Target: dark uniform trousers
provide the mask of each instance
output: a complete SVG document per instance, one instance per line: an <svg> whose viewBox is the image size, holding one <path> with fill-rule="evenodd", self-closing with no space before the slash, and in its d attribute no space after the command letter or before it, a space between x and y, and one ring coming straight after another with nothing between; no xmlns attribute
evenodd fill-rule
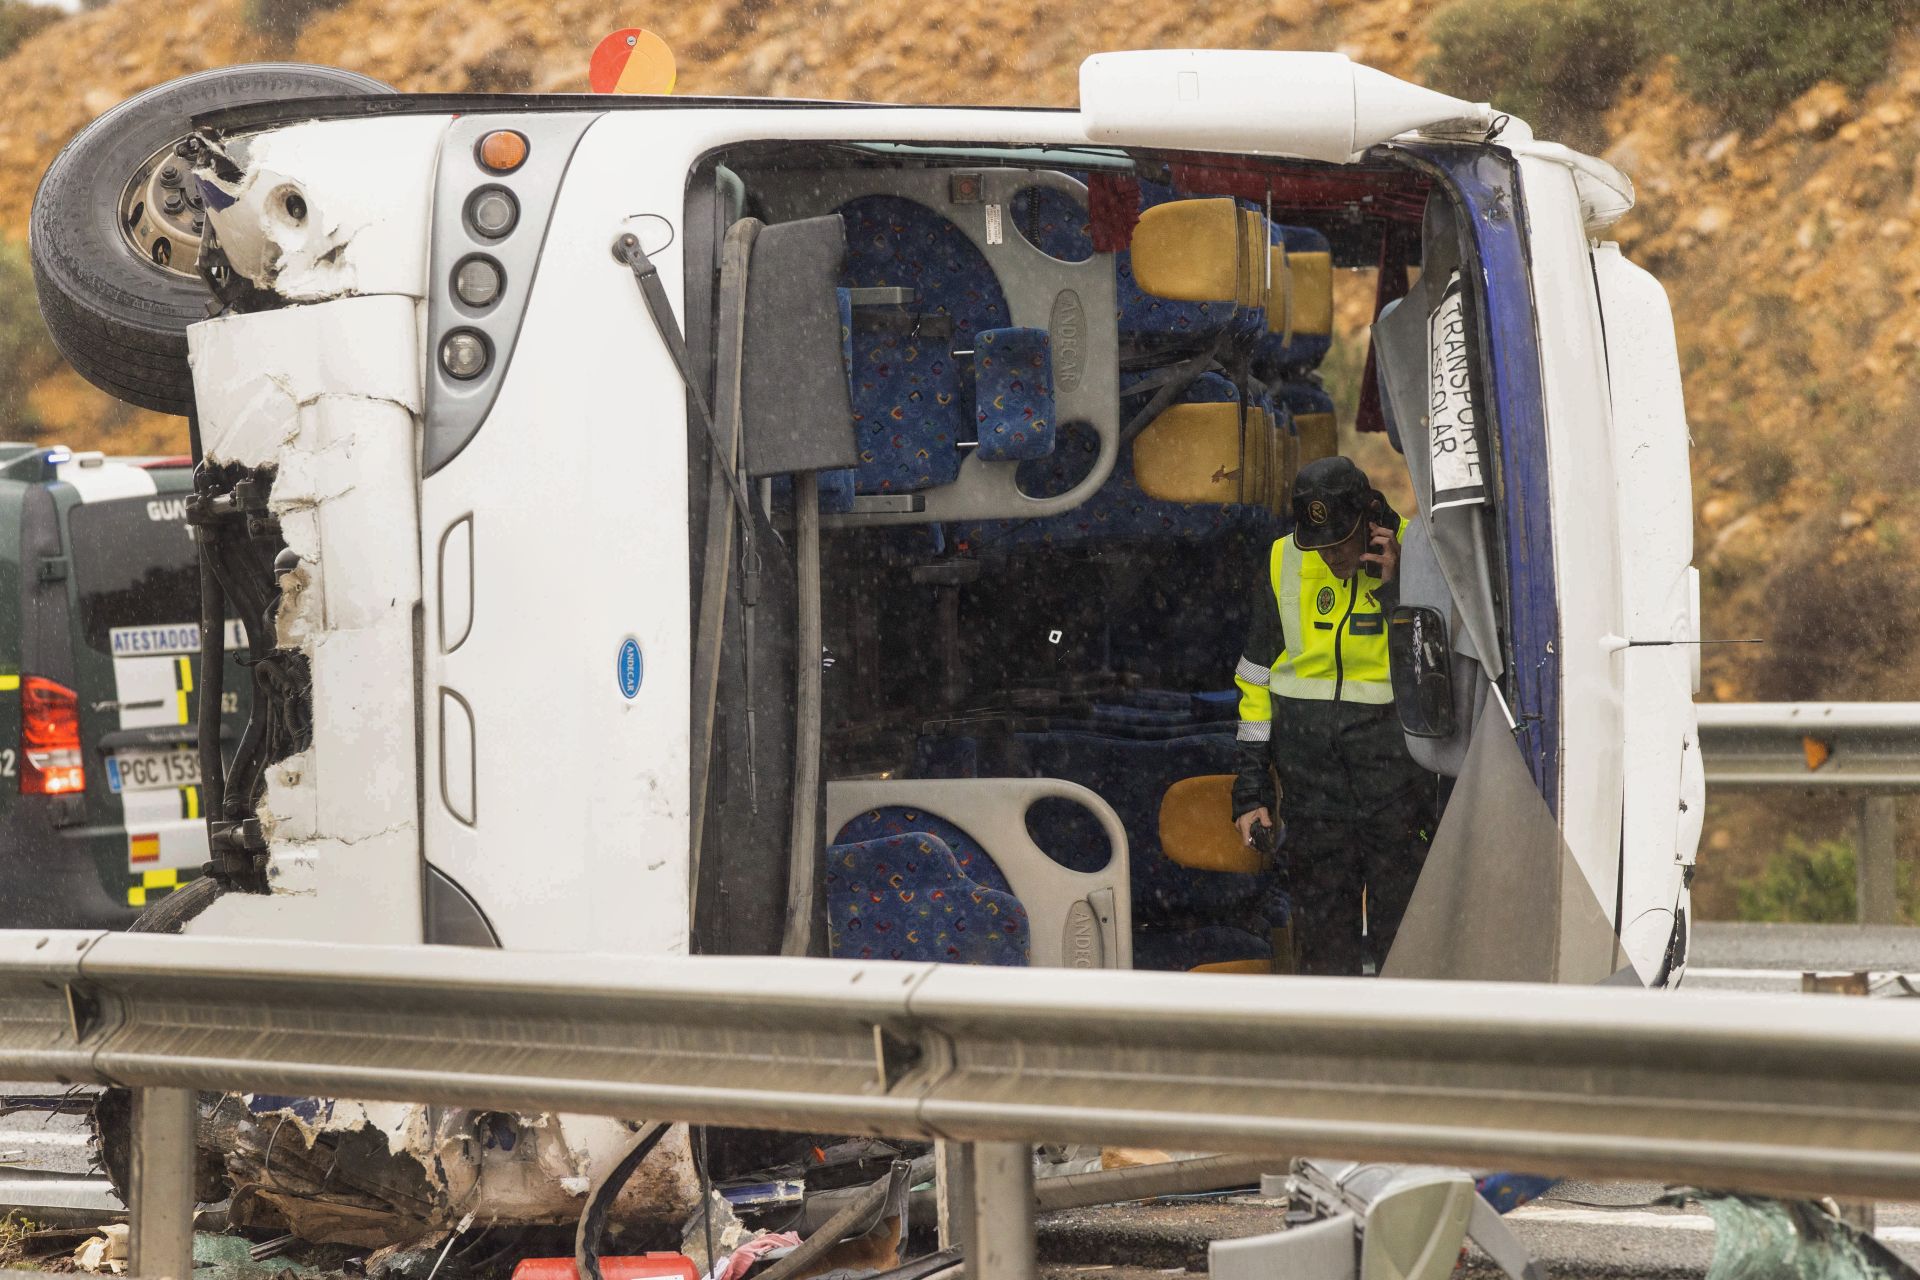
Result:
<svg viewBox="0 0 1920 1280"><path fill-rule="evenodd" d="M1236 812L1263 802L1288 831L1280 856L1288 875L1296 973L1355 976L1383 964L1422 868L1435 821L1436 778L1410 759L1393 706L1299 700L1274 696L1271 743L1242 742L1240 777L1235 788ZM1269 759L1281 781L1281 801L1276 807L1266 772Z"/></svg>

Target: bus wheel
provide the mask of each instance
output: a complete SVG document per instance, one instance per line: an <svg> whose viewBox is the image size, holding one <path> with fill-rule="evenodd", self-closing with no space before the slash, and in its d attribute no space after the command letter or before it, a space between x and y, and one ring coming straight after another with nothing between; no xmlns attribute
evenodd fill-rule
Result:
<svg viewBox="0 0 1920 1280"><path fill-rule="evenodd" d="M30 219L29 242L39 304L54 341L66 360L94 385L125 402L166 413L187 415L194 405L184 329L207 316L211 295L195 271L204 219L187 157L195 145L191 121L198 114L255 103L327 96L392 93L389 86L350 71L297 64L253 64L210 70L159 85L107 111L76 135L50 165L37 191Z"/></svg>

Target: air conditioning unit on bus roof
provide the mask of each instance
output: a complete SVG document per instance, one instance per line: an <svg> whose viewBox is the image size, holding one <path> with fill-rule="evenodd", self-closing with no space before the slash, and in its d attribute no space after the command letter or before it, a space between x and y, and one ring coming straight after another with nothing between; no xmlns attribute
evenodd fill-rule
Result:
<svg viewBox="0 0 1920 1280"><path fill-rule="evenodd" d="M1472 103L1417 86L1354 62L1339 53L1224 50L1152 50L1093 54L1081 65L1080 108L1090 142L1279 154L1344 164L1373 145L1412 130L1485 131L1496 115L1486 103Z"/></svg>

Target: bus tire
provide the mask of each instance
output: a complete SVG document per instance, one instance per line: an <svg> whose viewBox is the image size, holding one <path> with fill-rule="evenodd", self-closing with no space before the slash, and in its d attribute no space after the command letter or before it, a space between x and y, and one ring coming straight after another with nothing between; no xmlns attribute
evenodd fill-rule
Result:
<svg viewBox="0 0 1920 1280"><path fill-rule="evenodd" d="M394 92L376 80L342 69L294 64L253 64L211 70L173 80L134 96L98 117L67 144L43 175L30 215L29 244L39 306L56 346L68 362L91 383L126 403L170 414L189 415L194 404L185 333L188 325L207 318L211 295L186 262L183 270L169 270L141 253L123 226L123 200L147 160L191 132L191 119L201 113L253 103L315 97Z"/></svg>

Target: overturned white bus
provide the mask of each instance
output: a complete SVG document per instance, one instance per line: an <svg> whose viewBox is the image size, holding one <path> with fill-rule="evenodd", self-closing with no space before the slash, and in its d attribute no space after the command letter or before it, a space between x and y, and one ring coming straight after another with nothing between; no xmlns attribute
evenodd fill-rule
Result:
<svg viewBox="0 0 1920 1280"><path fill-rule="evenodd" d="M246 629L255 713L238 743L202 742L215 856L206 877L153 910L146 927L229 934L606 952L784 954L1251 972L1286 970L1284 869L1238 842L1225 803L1248 572L1286 527L1297 466L1336 451L1335 405L1321 381L1342 267L1376 270L1360 426L1388 432L1422 511L1407 534L1393 662L1408 747L1450 796L1390 972L1671 984L1680 978L1703 785L1691 700L1698 641L1687 439L1670 315L1661 287L1599 236L1632 206L1631 185L1607 164L1532 137L1524 123L1321 54L1161 51L1089 58L1078 110L964 109L739 99L400 95L323 68L229 68L162 86L98 120L51 169L33 214L37 277L48 322L76 367L130 401L194 416L207 656L217 672L226 616ZM442 1207L481 1185L500 1220L561 1220L627 1131L606 1121L522 1122L538 1142L475 1141L465 1120L328 1104L305 1129L383 1128L421 1158ZM510 1173L529 1158L560 1178Z"/></svg>

